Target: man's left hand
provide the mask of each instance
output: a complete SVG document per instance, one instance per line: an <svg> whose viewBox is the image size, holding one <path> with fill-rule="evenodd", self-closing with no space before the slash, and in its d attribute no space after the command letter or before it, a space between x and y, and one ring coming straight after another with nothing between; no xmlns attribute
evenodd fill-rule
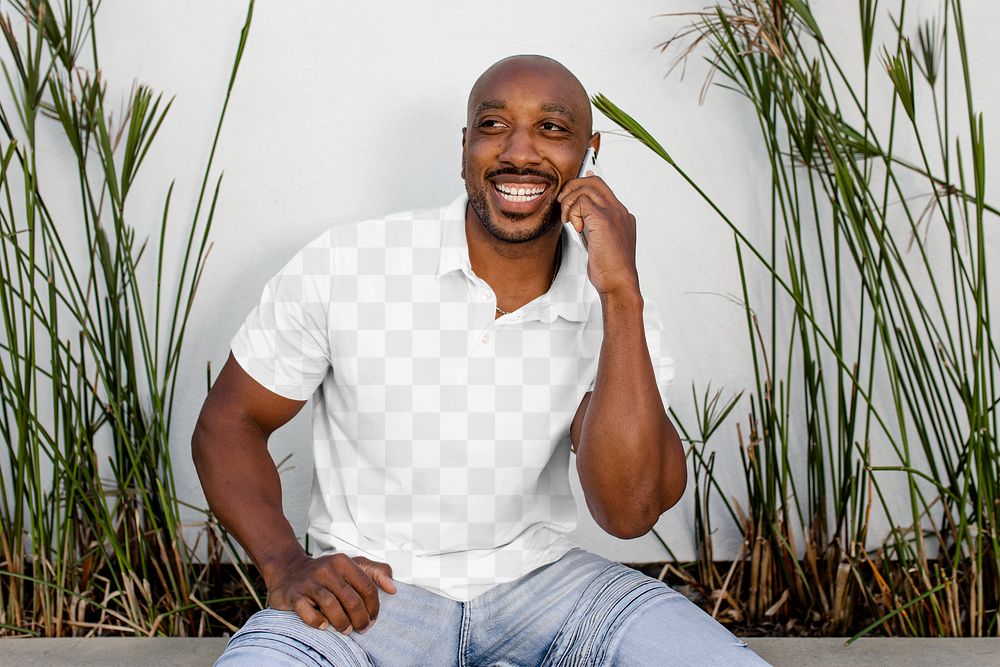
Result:
<svg viewBox="0 0 1000 667"><path fill-rule="evenodd" d="M639 282L635 263L636 247L636 219L617 198L605 182L588 170L587 176L568 181L557 198L561 205L563 220L570 222L577 232L583 234L588 250L588 276L600 296L604 297L614 293L639 293Z"/></svg>

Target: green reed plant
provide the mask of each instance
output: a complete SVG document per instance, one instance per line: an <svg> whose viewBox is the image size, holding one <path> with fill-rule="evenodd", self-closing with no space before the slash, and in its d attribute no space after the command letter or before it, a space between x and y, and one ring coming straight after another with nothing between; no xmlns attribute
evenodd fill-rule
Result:
<svg viewBox="0 0 1000 667"><path fill-rule="evenodd" d="M244 584L241 590L223 591L212 574L233 545L207 513L193 544L181 520L187 505L177 497L169 453L171 417L187 322L210 247L208 242L222 179L211 175L215 150L248 35L253 8L250 2L192 219L186 228L171 227L172 182L167 190L156 244L140 238L129 214L133 185L172 104L143 84L134 85L122 108L110 102L101 72L95 18L100 1L15 0L0 10L0 24L6 49L1 62L7 88L0 103L0 310L4 328L0 338L0 435L6 446L6 461L0 462L0 634L57 636L95 634L194 635L232 627L216 610L256 597L239 558L234 565ZM73 210L58 212L47 204L48 152L39 147L42 123L52 124L73 154L79 199ZM206 540L204 559L194 558L200 540ZM177 238L181 254L170 257L168 247ZM168 268L174 261L181 265L178 277Z"/></svg>
<svg viewBox="0 0 1000 667"><path fill-rule="evenodd" d="M1000 462L996 374L1000 364L990 319L986 223L996 223L997 209L986 202L984 119L974 104L964 18L960 0L944 0L938 18L920 23L913 41L906 32L907 2L898 0L890 10L876 0L859 0L861 72L846 71L847 55L828 41L806 0L730 0L702 13L661 47L685 44L678 61L702 49L721 85L742 95L753 111L772 173L768 244L755 244L640 124L601 94L593 100L604 114L659 155L699 193L734 233L754 376L747 434L737 425L745 482L746 508L732 500L743 545L725 576L703 559L687 572L711 594L715 616L750 625L778 620L809 632L934 636L995 636L1000 634ZM714 479L711 455L693 444L697 504L706 506L711 492L726 497ZM932 225L947 248L947 270L938 269L928 237ZM769 301L752 309L758 293L752 265L766 270ZM888 102L889 121L878 124L869 110L874 101ZM699 553L710 552L711 531L696 530ZM887 534L872 534L873 513L886 518ZM877 49L877 34L890 34L889 42ZM792 414L804 416L805 430L797 429ZM768 312L770 321L758 322L756 311Z"/></svg>

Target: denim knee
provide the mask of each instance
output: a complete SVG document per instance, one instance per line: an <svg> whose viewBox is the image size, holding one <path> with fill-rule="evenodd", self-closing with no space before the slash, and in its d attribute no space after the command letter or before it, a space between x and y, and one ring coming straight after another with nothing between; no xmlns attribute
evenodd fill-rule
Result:
<svg viewBox="0 0 1000 667"><path fill-rule="evenodd" d="M351 638L331 629L319 630L304 623L294 611L265 609L253 615L242 628L230 640L224 653L215 664L219 666L309 665L317 667L374 667L367 655Z"/></svg>
<svg viewBox="0 0 1000 667"><path fill-rule="evenodd" d="M542 664L552 667L603 665L767 665L743 641L736 637L709 615L664 583L621 564L613 564L605 568L586 587L573 610L556 637Z"/></svg>

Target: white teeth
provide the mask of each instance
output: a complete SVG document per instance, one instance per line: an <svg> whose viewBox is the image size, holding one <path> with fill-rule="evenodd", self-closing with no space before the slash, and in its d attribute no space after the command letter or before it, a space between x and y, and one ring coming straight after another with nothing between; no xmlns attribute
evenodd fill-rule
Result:
<svg viewBox="0 0 1000 667"><path fill-rule="evenodd" d="M506 184L496 184L495 186L500 195L506 200L514 202L525 202L533 200L542 195L546 189L545 185L540 186L518 187Z"/></svg>

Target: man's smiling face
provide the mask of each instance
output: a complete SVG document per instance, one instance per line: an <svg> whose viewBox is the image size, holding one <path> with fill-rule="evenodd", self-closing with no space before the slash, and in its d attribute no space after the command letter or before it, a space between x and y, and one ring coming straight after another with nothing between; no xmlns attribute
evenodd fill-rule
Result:
<svg viewBox="0 0 1000 667"><path fill-rule="evenodd" d="M556 198L563 184L576 176L591 134L591 111L586 92L574 76L558 63L541 57L523 56L504 60L487 70L475 84L469 98L468 125L463 131L463 153L462 176L465 180L471 208L489 233L498 240L513 243L533 241L561 223L561 208Z"/></svg>

